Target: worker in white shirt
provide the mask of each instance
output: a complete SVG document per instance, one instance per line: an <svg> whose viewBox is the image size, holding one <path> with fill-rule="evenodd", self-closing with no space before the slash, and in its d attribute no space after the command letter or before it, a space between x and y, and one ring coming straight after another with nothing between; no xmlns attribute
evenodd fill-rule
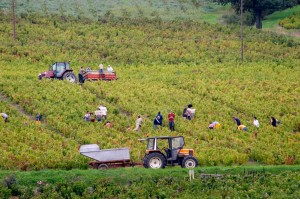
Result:
<svg viewBox="0 0 300 199"><path fill-rule="evenodd" d="M253 125L257 127L258 129L259 127L259 122L255 116L253 118Z"/></svg>
<svg viewBox="0 0 300 199"><path fill-rule="evenodd" d="M5 113L1 113L2 118L3 118L5 123L8 122L8 115Z"/></svg>
<svg viewBox="0 0 300 199"><path fill-rule="evenodd" d="M108 72L113 72L113 68L109 65L107 69Z"/></svg>
<svg viewBox="0 0 300 199"><path fill-rule="evenodd" d="M103 105L102 105L98 107L101 113L102 119L107 119L107 108Z"/></svg>

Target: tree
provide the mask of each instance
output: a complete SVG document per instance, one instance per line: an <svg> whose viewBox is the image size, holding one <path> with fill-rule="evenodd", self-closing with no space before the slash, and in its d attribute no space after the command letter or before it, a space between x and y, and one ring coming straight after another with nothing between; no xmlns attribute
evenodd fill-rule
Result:
<svg viewBox="0 0 300 199"><path fill-rule="evenodd" d="M244 0L243 7L245 8L242 10L247 11L253 13L255 20L256 28L261 29L262 27L262 20L264 16L272 13L276 11L284 9L295 6L300 4L300 0ZM214 2L225 5L225 4L230 3L232 6L236 11L238 14L240 11L240 6L241 0L211 0Z"/></svg>

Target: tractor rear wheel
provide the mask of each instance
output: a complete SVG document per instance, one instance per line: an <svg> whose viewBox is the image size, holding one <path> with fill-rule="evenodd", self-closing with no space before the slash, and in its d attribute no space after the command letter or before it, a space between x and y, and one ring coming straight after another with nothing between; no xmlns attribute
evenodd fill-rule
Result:
<svg viewBox="0 0 300 199"><path fill-rule="evenodd" d="M182 162L181 167L184 168L194 168L198 166L198 161L195 157L189 156L187 157L185 157Z"/></svg>
<svg viewBox="0 0 300 199"><path fill-rule="evenodd" d="M166 164L166 160L164 156L160 153L150 153L150 154L146 156L144 160L144 164L145 168L152 168L154 169L165 168Z"/></svg>
<svg viewBox="0 0 300 199"><path fill-rule="evenodd" d="M69 71L70 72L65 72L63 76L63 80L67 80L71 82L72 83L76 83L77 80L75 74L74 73Z"/></svg>

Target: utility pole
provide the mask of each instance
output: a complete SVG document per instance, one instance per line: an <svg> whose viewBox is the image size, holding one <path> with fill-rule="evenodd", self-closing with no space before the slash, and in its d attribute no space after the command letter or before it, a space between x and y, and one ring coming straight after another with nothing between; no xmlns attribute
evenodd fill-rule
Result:
<svg viewBox="0 0 300 199"><path fill-rule="evenodd" d="M244 48L243 33L243 0L241 0L241 4L240 11L241 12L240 17L240 30L241 46L241 59L243 63L244 59Z"/></svg>
<svg viewBox="0 0 300 199"><path fill-rule="evenodd" d="M13 20L12 18L13 26L13 37L15 41L16 39L16 27L15 12L15 0L12 0L12 16Z"/></svg>

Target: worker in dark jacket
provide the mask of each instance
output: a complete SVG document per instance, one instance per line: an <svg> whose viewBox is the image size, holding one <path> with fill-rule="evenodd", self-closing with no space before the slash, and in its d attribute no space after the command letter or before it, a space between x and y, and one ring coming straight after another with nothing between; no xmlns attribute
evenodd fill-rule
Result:
<svg viewBox="0 0 300 199"><path fill-rule="evenodd" d="M273 127L277 127L277 120L273 117L271 117L270 123Z"/></svg>
<svg viewBox="0 0 300 199"><path fill-rule="evenodd" d="M153 122L155 131L157 128L158 130L158 126L161 125L160 120L160 116L156 116Z"/></svg>
<svg viewBox="0 0 300 199"><path fill-rule="evenodd" d="M36 123L37 124L41 124L42 115L39 113L38 113L35 119Z"/></svg>
<svg viewBox="0 0 300 199"><path fill-rule="evenodd" d="M159 124L158 125L162 126L163 122L163 117L159 111L157 115L158 117L159 115Z"/></svg>
<svg viewBox="0 0 300 199"><path fill-rule="evenodd" d="M237 117L233 117L233 118L235 121L238 127L239 126L241 125L241 122Z"/></svg>
<svg viewBox="0 0 300 199"><path fill-rule="evenodd" d="M81 67L78 74L79 83L82 84L84 83L84 79L83 75L85 71L84 71L83 67Z"/></svg>

